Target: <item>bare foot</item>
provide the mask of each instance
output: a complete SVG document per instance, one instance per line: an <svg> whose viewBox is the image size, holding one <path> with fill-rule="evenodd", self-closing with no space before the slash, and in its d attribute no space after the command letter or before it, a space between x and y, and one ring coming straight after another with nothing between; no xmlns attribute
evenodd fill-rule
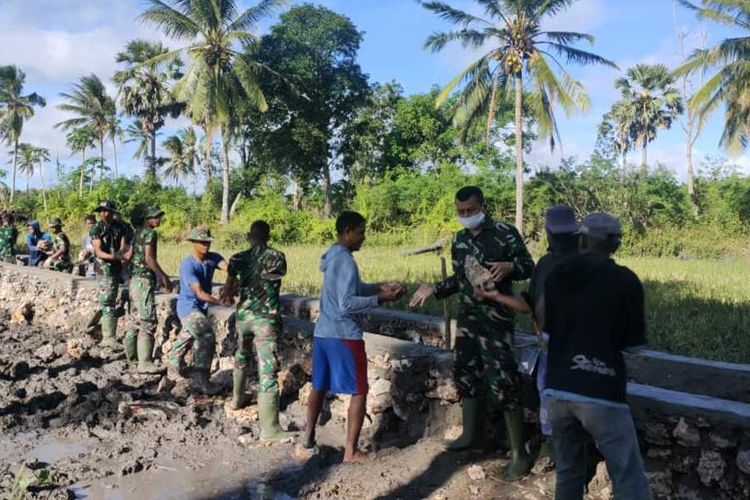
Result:
<svg viewBox="0 0 750 500"><path fill-rule="evenodd" d="M359 450L354 450L354 452L350 453L345 452L343 463L367 463L373 461L375 458L375 453L366 453Z"/></svg>

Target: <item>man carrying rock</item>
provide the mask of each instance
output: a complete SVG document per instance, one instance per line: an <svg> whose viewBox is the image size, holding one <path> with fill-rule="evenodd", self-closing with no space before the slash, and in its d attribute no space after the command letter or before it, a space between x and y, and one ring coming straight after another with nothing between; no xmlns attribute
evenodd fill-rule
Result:
<svg viewBox="0 0 750 500"><path fill-rule="evenodd" d="M507 433L511 445L512 461L504 475L506 480L516 480L527 474L533 465L533 459L526 453L523 409L520 402L521 376L512 350L514 320L513 312L506 305L493 301L486 301L475 295L475 287L496 288L503 295L512 295L512 281L529 279L535 265L518 231L509 224L494 221L487 215L484 197L480 188L468 185L456 193L455 201L458 219L465 228L454 235L451 248L453 275L436 285L422 284L409 302L412 307L421 306L432 294L441 299L460 292L456 345L455 378L462 399L463 433L457 440L445 444L447 450L462 450L483 445L486 406L483 384L487 380L492 395L503 410Z"/></svg>
<svg viewBox="0 0 750 500"><path fill-rule="evenodd" d="M77 260L78 270L78 275L83 276L92 277L96 275L95 264L95 257L92 244L91 242L90 231L96 224L96 218L92 215L86 215L84 218L84 234L81 239L81 249L79 252Z"/></svg>
<svg viewBox="0 0 750 500"><path fill-rule="evenodd" d="M183 260L180 266L180 285L177 303L177 314L182 324L182 330L175 340L168 356L168 368L169 378L173 380L181 380L184 357L195 341L197 343L193 358L193 370L192 377L195 388L203 394L213 395L218 393L220 389L210 384L210 370L216 347L215 335L207 315L208 305L220 305L222 301L212 295L213 276L216 269L228 271L227 263L221 255L210 251L212 237L208 227L196 227L190 231L188 239L193 245L192 253Z"/></svg>
<svg viewBox="0 0 750 500"><path fill-rule="evenodd" d="M99 291L98 295L102 340L99 345L114 350L122 350L123 346L118 342L116 337L117 323L116 302L120 283L119 279L123 264L127 264L132 255L132 249L127 246L125 236L126 229L123 224L113 218L117 211L115 203L111 201L102 201L94 210L99 216L99 220L90 232L92 245L101 273L98 281Z"/></svg>
<svg viewBox="0 0 750 500"><path fill-rule="evenodd" d="M2 225L0 225L0 261L7 263L14 264L16 263L15 256L15 246L19 233L14 224L13 214L7 212L2 214Z"/></svg>
<svg viewBox="0 0 750 500"><path fill-rule="evenodd" d="M49 228L52 235L52 248L47 259L44 264L49 269L62 272L70 272L73 266L70 257L70 243L69 239L62 229L63 225L62 221L58 218L52 218L49 223Z"/></svg>
<svg viewBox="0 0 750 500"><path fill-rule="evenodd" d="M308 398L307 427L303 446L311 449L315 444L315 429L327 392L351 395L347 419L347 429L344 462L361 462L372 458L358 449L358 442L365 415L368 387L366 354L361 323L363 314L383 303L398 300L406 290L402 283L369 284L361 282L357 265L351 253L359 250L365 240L366 222L360 213L344 211L337 219L336 226L338 241L322 256L320 268L324 275L320 301L320 314L315 326L312 357L312 390Z"/></svg>
<svg viewBox="0 0 750 500"><path fill-rule="evenodd" d="M615 218L605 213L591 213L583 219L581 226L580 254L570 257L556 266L549 275L545 285L544 328L550 337L546 396L550 396L550 411L557 469L556 500L582 500L586 484L586 444L590 435L605 460L616 498L632 500L647 500L651 497L637 438L626 397L626 371L622 350L636 350L645 343L644 297L641 283L637 276L627 268L616 264L611 256L619 247L621 240L621 226Z"/></svg>
<svg viewBox="0 0 750 500"><path fill-rule="evenodd" d="M27 228L26 242L29 254L28 265L32 267L41 266L47 257L47 251L51 248L52 240L49 234L41 231L40 223L37 220L28 221Z"/></svg>
<svg viewBox="0 0 750 500"><path fill-rule="evenodd" d="M260 438L264 440L275 440L291 437L291 433L283 432L279 424L279 386L277 378L279 370L277 338L281 331L280 291L282 278L286 274L287 266L285 254L269 246L270 226L264 221L254 221L251 226L249 236L251 248L230 257L223 300L226 305L231 305L238 290L240 296L236 311L237 349L234 360L232 409L238 409L246 405L245 387L248 365L254 346L258 371L257 400L261 432Z"/></svg>
<svg viewBox="0 0 750 500"><path fill-rule="evenodd" d="M158 283L168 292L172 292L172 283L159 265L157 258L157 230L165 213L158 207L151 207L145 210L145 220L142 226L136 229L133 239L133 257L131 263L131 278L128 286L130 306L129 329L125 337L125 351L127 359L132 363L137 362L137 372L149 374L161 373L163 369L154 364L152 356L157 325L155 302L155 291Z"/></svg>

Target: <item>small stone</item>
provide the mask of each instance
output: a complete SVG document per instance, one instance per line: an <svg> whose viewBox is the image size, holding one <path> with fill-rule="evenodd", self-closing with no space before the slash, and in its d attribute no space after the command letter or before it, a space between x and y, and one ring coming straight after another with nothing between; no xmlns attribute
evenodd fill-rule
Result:
<svg viewBox="0 0 750 500"><path fill-rule="evenodd" d="M392 385L390 381L383 379L377 379L374 384L370 387L369 394L370 395L376 396L384 394L390 394Z"/></svg>
<svg viewBox="0 0 750 500"><path fill-rule="evenodd" d="M444 432L443 438L447 440L455 440L459 438L461 436L462 432L462 426L453 426L448 429Z"/></svg>
<svg viewBox="0 0 750 500"><path fill-rule="evenodd" d="M474 481L480 481L486 479L486 473L482 466L478 465L473 465L467 468L467 473L470 478Z"/></svg>
<svg viewBox="0 0 750 500"><path fill-rule="evenodd" d="M477 486L472 484L472 485L469 486L470 493L474 496L477 497L480 495L480 488Z"/></svg>
<svg viewBox="0 0 750 500"><path fill-rule="evenodd" d="M548 456L542 456L537 459L532 469L532 473L539 475L547 473L553 471L555 468L555 464L552 458Z"/></svg>
<svg viewBox="0 0 750 500"><path fill-rule="evenodd" d="M673 432L673 435L681 446L692 448L699 447L701 442L701 438L699 430L697 428L690 425L686 422L684 418L680 418L678 423Z"/></svg>
<svg viewBox="0 0 750 500"><path fill-rule="evenodd" d="M652 423L654 424L647 425L644 430L644 440L649 443L660 446L667 446L671 444L671 436L668 427L662 423Z"/></svg>
<svg viewBox="0 0 750 500"><path fill-rule="evenodd" d="M597 494L605 498L610 498L613 492L610 478L607 471L605 461L600 461L597 466L595 475L589 483L588 488L589 493Z"/></svg>
<svg viewBox="0 0 750 500"><path fill-rule="evenodd" d="M723 458L719 452L714 451L702 450L697 470L701 481L704 485L709 486L714 482L721 480L724 476L726 464Z"/></svg>
<svg viewBox="0 0 750 500"><path fill-rule="evenodd" d="M255 443L256 439L256 437L252 431L240 435L238 438L238 441L241 445L246 446L248 446Z"/></svg>
<svg viewBox="0 0 750 500"><path fill-rule="evenodd" d="M45 344L34 352L34 356L44 362L49 362L57 358L55 351L54 346L50 344Z"/></svg>
<svg viewBox="0 0 750 500"><path fill-rule="evenodd" d="M724 434L717 431L713 431L709 433L709 440L712 446L717 449L722 450L737 447L737 439L729 434Z"/></svg>
<svg viewBox="0 0 750 500"><path fill-rule="evenodd" d="M672 493L672 474L670 470L663 471L659 471L647 472L646 474L651 491L656 497L669 497Z"/></svg>
<svg viewBox="0 0 750 500"><path fill-rule="evenodd" d="M649 458L665 460L672 455L672 450L668 448L651 447L647 451L647 455Z"/></svg>
<svg viewBox="0 0 750 500"><path fill-rule="evenodd" d="M257 405L249 405L243 408L237 409L232 409L229 402L227 402L224 407L226 417L236 421L241 424L246 423L254 422L258 420L258 410Z"/></svg>
<svg viewBox="0 0 750 500"><path fill-rule="evenodd" d="M740 471L746 474L750 474L750 449L745 449L738 452L735 463Z"/></svg>
<svg viewBox="0 0 750 500"><path fill-rule="evenodd" d="M396 372L400 372L404 371L412 366L412 361L408 359L400 359L396 360L391 360L390 365L392 370Z"/></svg>

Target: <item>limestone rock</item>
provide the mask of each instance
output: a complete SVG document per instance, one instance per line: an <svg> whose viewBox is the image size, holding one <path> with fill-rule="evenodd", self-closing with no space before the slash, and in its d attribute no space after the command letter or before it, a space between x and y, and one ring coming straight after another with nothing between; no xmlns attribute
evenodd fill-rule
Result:
<svg viewBox="0 0 750 500"><path fill-rule="evenodd" d="M670 470L663 471L659 471L647 472L646 474L651 492L657 497L669 497L672 492L672 474Z"/></svg>
<svg viewBox="0 0 750 500"><path fill-rule="evenodd" d="M462 432L462 426L453 426L448 429L444 432L443 438L447 440L455 440L459 438L461 436Z"/></svg>
<svg viewBox="0 0 750 500"><path fill-rule="evenodd" d="M55 352L54 346L51 344L45 344L39 348L34 352L34 356L44 362L50 362L58 357Z"/></svg>
<svg viewBox="0 0 750 500"><path fill-rule="evenodd" d="M713 431L709 433L709 440L712 446L717 449L722 450L737 447L737 438L728 433L723 433L719 431Z"/></svg>
<svg viewBox="0 0 750 500"><path fill-rule="evenodd" d="M697 470L701 481L704 485L709 486L714 482L721 480L724 476L726 464L723 458L719 452L714 451L702 450Z"/></svg>
<svg viewBox="0 0 750 500"><path fill-rule="evenodd" d="M659 459L663 460L669 458L672 454L672 450L668 448L650 447L647 451L647 456L650 458Z"/></svg>
<svg viewBox="0 0 750 500"><path fill-rule="evenodd" d="M307 403L309 396L312 391L312 384L308 381L299 391L299 401L300 401L302 405L307 405Z"/></svg>
<svg viewBox="0 0 750 500"><path fill-rule="evenodd" d="M644 433L644 440L649 443L660 446L667 446L671 444L671 436L668 427L662 423L654 423L649 425L645 426Z"/></svg>
<svg viewBox="0 0 750 500"><path fill-rule="evenodd" d="M279 384L282 396L287 396L297 393L308 383L309 377L301 365L297 364L293 364L287 369L282 370L279 374Z"/></svg>
<svg viewBox="0 0 750 500"><path fill-rule="evenodd" d="M681 500L703 500L704 498L702 494L698 491L681 484L678 487L676 498L678 498Z"/></svg>
<svg viewBox="0 0 750 500"><path fill-rule="evenodd" d="M597 466L595 475L589 483L588 488L589 493L597 495L604 498L611 498L613 493L610 477L609 477L605 462L601 461Z"/></svg>
<svg viewBox="0 0 750 500"><path fill-rule="evenodd" d="M750 449L745 449L738 452L736 459L736 465L740 471L746 474L750 474Z"/></svg>
<svg viewBox="0 0 750 500"><path fill-rule="evenodd" d="M478 465L473 465L467 468L467 473L470 478L474 481L480 481L486 479L486 473L482 466Z"/></svg>
<svg viewBox="0 0 750 500"><path fill-rule="evenodd" d="M701 438L699 430L687 423L684 418L680 418L679 422L673 431L673 435L681 446L691 448L700 447Z"/></svg>

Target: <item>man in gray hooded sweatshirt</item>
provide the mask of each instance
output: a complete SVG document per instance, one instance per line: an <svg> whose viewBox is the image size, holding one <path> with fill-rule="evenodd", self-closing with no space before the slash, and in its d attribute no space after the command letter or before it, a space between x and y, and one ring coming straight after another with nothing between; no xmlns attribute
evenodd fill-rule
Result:
<svg viewBox="0 0 750 500"><path fill-rule="evenodd" d="M336 226L338 241L322 256L320 268L324 275L320 304L320 315L316 323L313 342L312 379L313 388L308 399L307 428L303 445L309 448L315 446L315 429L327 392L351 395L347 421L347 431L344 462L360 462L369 459L368 455L358 450L358 441L365 414L368 387L367 374L367 362L361 324L362 315L383 303L397 300L405 293L405 285L395 282L370 284L361 282L357 265L351 254L360 249L365 239L366 221L360 213L344 211L337 219Z"/></svg>

